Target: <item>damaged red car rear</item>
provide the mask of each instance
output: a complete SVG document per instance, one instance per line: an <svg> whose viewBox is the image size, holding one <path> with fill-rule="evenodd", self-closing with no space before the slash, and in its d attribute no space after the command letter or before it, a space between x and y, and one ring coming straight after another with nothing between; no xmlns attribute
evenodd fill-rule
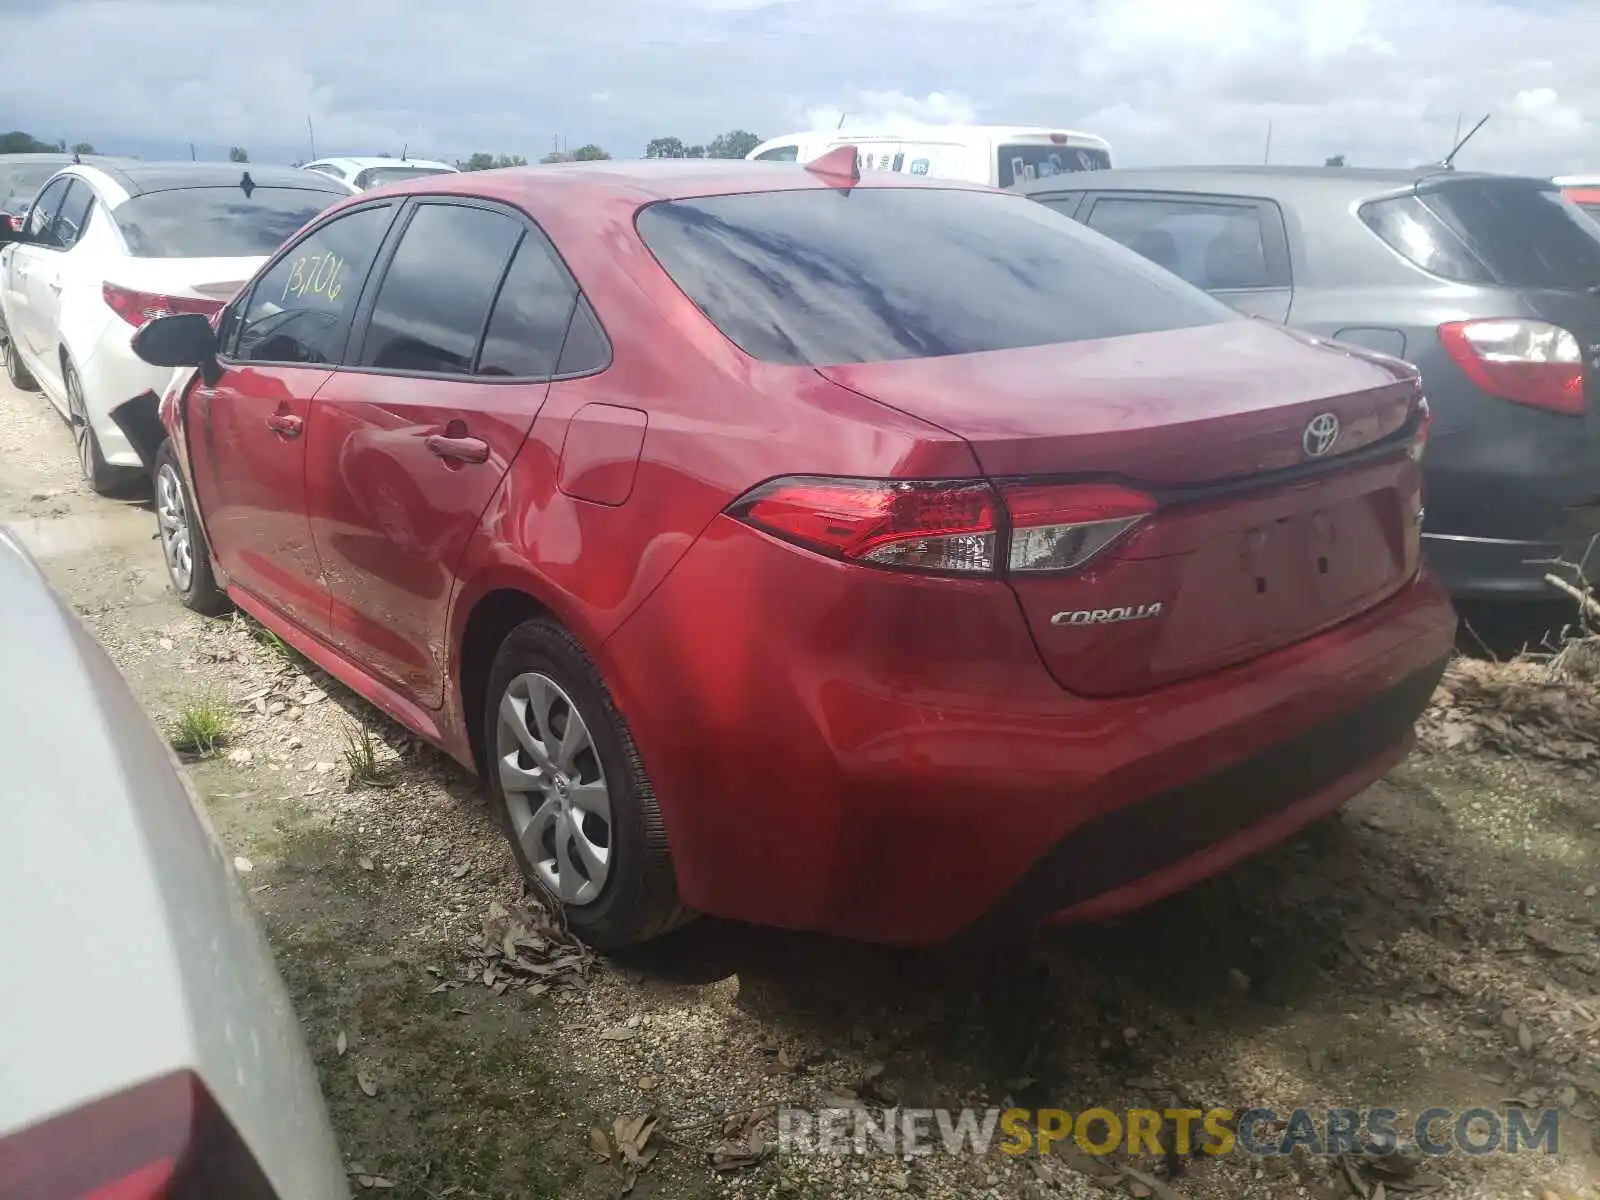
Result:
<svg viewBox="0 0 1600 1200"><path fill-rule="evenodd" d="M299 236L210 332L167 327L206 346L140 350L206 377L168 395L162 530L205 555L173 582L190 606L215 612L210 582L336 676L484 776L523 869L589 942L615 946L658 935L692 912L910 945L1053 919L1101 918L1159 898L1274 843L1355 795L1404 756L1454 640L1455 615L1419 557L1427 406L1412 368L1245 318L1133 253L1024 197L837 166L740 163L600 164L427 179L354 197ZM341 288L303 299L280 277L325 242L340 264ZM265 349L299 303L321 338L298 359ZM453 325L463 326L451 357L429 349Z"/></svg>

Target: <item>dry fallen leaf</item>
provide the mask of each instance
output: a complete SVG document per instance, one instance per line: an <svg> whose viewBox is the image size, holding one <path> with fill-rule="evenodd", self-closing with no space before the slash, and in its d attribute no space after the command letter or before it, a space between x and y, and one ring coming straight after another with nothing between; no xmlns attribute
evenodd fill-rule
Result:
<svg viewBox="0 0 1600 1200"><path fill-rule="evenodd" d="M657 1124L657 1118L646 1115L631 1118L619 1117L614 1121L613 1134L619 1154L628 1165L642 1171L656 1155L658 1148L649 1144L651 1136Z"/></svg>
<svg viewBox="0 0 1600 1200"><path fill-rule="evenodd" d="M345 1032L340 1030L337 1035L335 1045L337 1055L342 1056L346 1053L348 1046L348 1040Z"/></svg>
<svg viewBox="0 0 1600 1200"><path fill-rule="evenodd" d="M377 1086L365 1072L358 1069L355 1074L357 1082L362 1091L370 1098L376 1096L378 1092Z"/></svg>
<svg viewBox="0 0 1600 1200"><path fill-rule="evenodd" d="M587 1131L591 1150L595 1155L603 1160L609 1160L611 1156L611 1149L609 1140L605 1132L597 1127L592 1127Z"/></svg>
<svg viewBox="0 0 1600 1200"><path fill-rule="evenodd" d="M637 1030L624 1025L611 1028L601 1032L599 1036L603 1040L618 1042L629 1040L637 1036Z"/></svg>
<svg viewBox="0 0 1600 1200"><path fill-rule="evenodd" d="M1519 1023L1516 1036L1518 1045L1525 1054L1533 1049L1533 1035L1526 1023Z"/></svg>
<svg viewBox="0 0 1600 1200"><path fill-rule="evenodd" d="M638 1081L637 1085L641 1091L649 1091L653 1089L657 1086L658 1080L652 1076L647 1075L641 1077Z"/></svg>
<svg viewBox="0 0 1600 1200"><path fill-rule="evenodd" d="M467 864L460 864L452 869L451 873L452 877L459 879L465 876L470 868Z"/></svg>
<svg viewBox="0 0 1600 1200"><path fill-rule="evenodd" d="M375 862L369 857L363 856L358 859L358 864L361 869L365 871L371 871L375 869Z"/></svg>

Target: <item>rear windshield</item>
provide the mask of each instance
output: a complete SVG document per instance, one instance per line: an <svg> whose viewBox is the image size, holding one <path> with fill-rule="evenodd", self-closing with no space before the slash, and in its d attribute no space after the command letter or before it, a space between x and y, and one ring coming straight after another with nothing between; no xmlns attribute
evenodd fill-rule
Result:
<svg viewBox="0 0 1600 1200"><path fill-rule="evenodd" d="M342 197L330 191L279 187L255 187L248 196L237 186L160 191L134 196L112 211L133 256L149 258L194 258L268 256L307 222Z"/></svg>
<svg viewBox="0 0 1600 1200"><path fill-rule="evenodd" d="M435 168L408 166L370 168L359 173L354 180L354 186L363 190L387 184L428 176L450 173L440 168Z"/></svg>
<svg viewBox="0 0 1600 1200"><path fill-rule="evenodd" d="M823 365L924 358L1077 341L1215 324L1243 318L1226 306L1132 253L1038 203L992 192L907 188L767 192L656 203L640 211L639 234L677 284L724 334L753 358L788 364Z"/></svg>
<svg viewBox="0 0 1600 1200"><path fill-rule="evenodd" d="M36 194L51 177L65 166L65 162L9 165L0 162L0 211L19 214L27 208Z"/></svg>
<svg viewBox="0 0 1600 1200"><path fill-rule="evenodd" d="M1013 145L1008 144L999 146L997 153L998 185L1002 188L1030 180L1075 172L1110 169L1110 156L1105 150L1062 146L1033 144Z"/></svg>
<svg viewBox="0 0 1600 1200"><path fill-rule="evenodd" d="M1368 203L1359 210L1363 221L1395 251L1432 274L1457 281L1515 287L1577 288L1600 284L1600 228L1557 189L1523 179L1451 182L1422 192Z"/></svg>

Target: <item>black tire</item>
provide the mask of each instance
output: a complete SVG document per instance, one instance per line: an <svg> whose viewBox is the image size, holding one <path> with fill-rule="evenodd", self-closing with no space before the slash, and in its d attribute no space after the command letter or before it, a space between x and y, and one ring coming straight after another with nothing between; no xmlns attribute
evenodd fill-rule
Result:
<svg viewBox="0 0 1600 1200"><path fill-rule="evenodd" d="M68 396L69 422L72 429L81 472L93 491L103 496L119 496L133 490L143 473L135 469L113 466L105 461L92 425L88 418L79 378L70 362L63 363L63 384Z"/></svg>
<svg viewBox="0 0 1600 1200"><path fill-rule="evenodd" d="M7 330L0 327L0 355L3 355L5 373L12 386L22 391L33 392L38 391L38 385L22 362Z"/></svg>
<svg viewBox="0 0 1600 1200"><path fill-rule="evenodd" d="M163 442L157 454L153 476L159 536L171 586L184 606L203 615L214 616L228 611L232 606L226 594L217 585L207 546L174 443L169 439ZM164 518L178 518L187 538L190 566L186 583L180 569L174 565L174 550ZM174 496L182 510L177 512L169 502Z"/></svg>
<svg viewBox="0 0 1600 1200"><path fill-rule="evenodd" d="M568 631L549 618L536 618L518 626L504 639L489 669L483 727L487 784L497 816L525 878L555 911L563 912L568 928L583 941L601 949L620 949L657 938L691 919L694 914L679 902L673 863L653 789L630 732L588 653ZM513 830L512 814L497 766L500 706L514 680L529 673L543 674L565 693L589 730L610 797L609 860L608 874L596 898L582 905L564 905L541 878Z"/></svg>

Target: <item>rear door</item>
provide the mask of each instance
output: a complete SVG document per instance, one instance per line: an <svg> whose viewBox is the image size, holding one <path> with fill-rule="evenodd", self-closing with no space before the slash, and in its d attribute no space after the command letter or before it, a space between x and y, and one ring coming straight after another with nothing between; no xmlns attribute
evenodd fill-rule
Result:
<svg viewBox="0 0 1600 1200"><path fill-rule="evenodd" d="M1259 199L1177 193L1096 193L1077 215L1077 219L1245 313L1282 323L1287 319L1292 300L1292 283L1283 217L1275 202Z"/></svg>
<svg viewBox="0 0 1600 1200"><path fill-rule="evenodd" d="M369 272L393 220L397 205L390 202L353 210L322 224L289 248L223 316L220 328L222 377L212 386L196 379L184 405L192 484L213 550L233 587L241 587L319 637L327 631L328 595L307 518L305 435L311 400L341 359L350 322Z"/></svg>
<svg viewBox="0 0 1600 1200"><path fill-rule="evenodd" d="M311 527L331 596L330 639L348 656L420 705L437 708L442 699L446 620L455 571L469 539L534 421L557 367L578 296L576 286L544 234L519 212L477 201L426 200L409 207L402 232L357 322L347 368L327 378L314 400L307 466Z"/></svg>

